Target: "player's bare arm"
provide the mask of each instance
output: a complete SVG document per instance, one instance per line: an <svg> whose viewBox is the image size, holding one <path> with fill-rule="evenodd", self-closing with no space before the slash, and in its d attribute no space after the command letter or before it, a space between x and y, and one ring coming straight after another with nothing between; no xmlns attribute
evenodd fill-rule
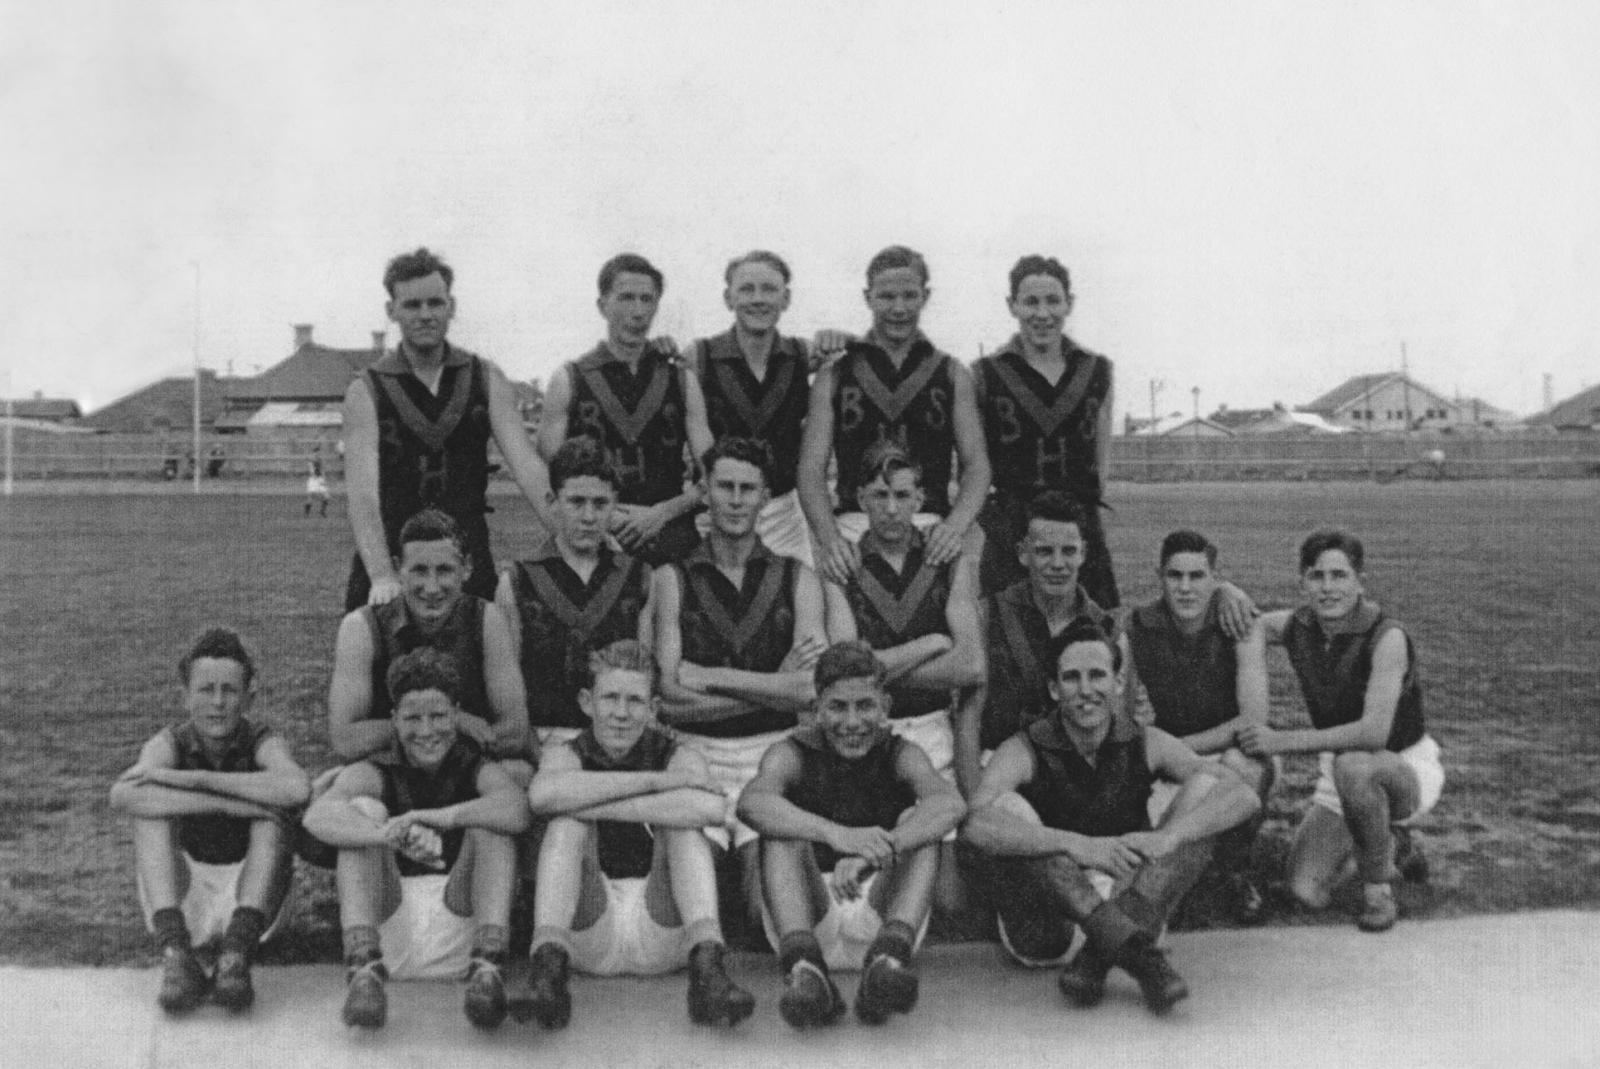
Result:
<svg viewBox="0 0 1600 1069"><path fill-rule="evenodd" d="M875 867L887 866L894 857L894 842L889 832L879 827L847 828L803 809L784 797L784 792L799 780L801 767L799 754L794 743L786 740L773 745L762 758L758 773L741 793L737 808L738 818L765 837L827 844L840 855L860 857Z"/></svg>
<svg viewBox="0 0 1600 1069"><path fill-rule="evenodd" d="M383 785L379 771L368 762L360 761L342 768L326 792L311 803L302 821L304 827L316 838L337 849L363 848L386 845L389 841L385 833L385 824L366 813L352 803L358 798L381 800Z"/></svg>
<svg viewBox="0 0 1600 1069"><path fill-rule="evenodd" d="M536 441L537 450L542 460L548 464L567 437L568 425L568 413L572 396L572 369L570 363L559 368L551 377L540 418Z"/></svg>
<svg viewBox="0 0 1600 1069"><path fill-rule="evenodd" d="M549 479L547 466L528 438L520 413L515 405L514 392L504 373L493 362L482 360L486 375L491 432L508 468L524 497L532 506L546 532L555 528L548 514Z"/></svg>
<svg viewBox="0 0 1600 1069"><path fill-rule="evenodd" d="M897 682L907 677L916 669L948 652L954 644L948 635L932 633L892 647L874 649L874 653L885 667L885 683ZM855 640L859 637L853 613L846 594L839 585L829 582L824 587L829 643Z"/></svg>
<svg viewBox="0 0 1600 1069"><path fill-rule="evenodd" d="M532 820L524 793L504 770L492 763L484 763L479 770L476 783L479 797L436 809L415 809L390 818L384 827L390 843L413 824L421 824L438 830L463 829L479 829L504 835L516 835L526 830Z"/></svg>
<svg viewBox="0 0 1600 1069"><path fill-rule="evenodd" d="M390 721L382 719L367 720L372 707L372 664L376 653L367 621L361 610L346 615L340 626L336 641L334 663L328 698L328 714L330 743L335 753L344 761L355 761L388 748L392 743L393 729Z"/></svg>
<svg viewBox="0 0 1600 1069"><path fill-rule="evenodd" d="M1194 809L1175 816L1156 830L1121 836L1122 840L1148 859L1165 855L1180 845L1212 836L1242 823L1260 809L1259 797L1241 778L1223 763L1198 756L1179 740L1158 728L1145 728L1147 758L1152 771L1166 779L1187 785L1198 780L1205 788L1203 799Z"/></svg>
<svg viewBox="0 0 1600 1069"><path fill-rule="evenodd" d="M797 475L797 488L800 504L818 549L817 566L824 579L844 585L859 565L859 553L855 546L842 537L835 522L827 482L827 465L832 452L834 372L832 366L825 366L818 371L812 383Z"/></svg>
<svg viewBox="0 0 1600 1069"><path fill-rule="evenodd" d="M910 673L907 683L929 690L951 690L973 687L985 681L987 668L987 651L984 632L978 621L978 563L982 554L966 554L957 563L952 574L950 591L945 605L945 619L951 646L940 655L920 665Z"/></svg>
<svg viewBox="0 0 1600 1069"><path fill-rule="evenodd" d="M176 756L167 733L163 731L145 744L136 763L120 776L111 788L110 803L113 809L140 819L169 819L186 816L219 815L255 820L275 817L273 805L292 806L304 803L304 793L297 800L280 803L264 803L186 785L180 770L175 768ZM304 773L299 777L304 786Z"/></svg>
<svg viewBox="0 0 1600 1069"><path fill-rule="evenodd" d="M972 375L964 365L952 360L949 364L953 390L952 424L959 463L958 492L949 514L927 534L927 560L934 565L946 563L961 553L964 541L987 497L991 483L991 473L982 426L977 407Z"/></svg>
<svg viewBox="0 0 1600 1069"><path fill-rule="evenodd" d="M687 672L680 661L679 679L709 693L740 699L771 709L799 713L808 709L815 697L813 670L816 660L827 647L826 616L822 589L815 572L802 564L797 567L792 602L794 617L794 637L791 649L777 673L765 673L729 668L688 665Z"/></svg>
<svg viewBox="0 0 1600 1069"><path fill-rule="evenodd" d="M488 606L484 610L482 636L484 681L493 721L490 725L489 754L498 758L526 756L530 747L531 732L528 721L525 687L507 614L497 606Z"/></svg>
<svg viewBox="0 0 1600 1069"><path fill-rule="evenodd" d="M577 756L566 746L552 751L529 787L529 802L535 814L564 815L587 821L608 820L661 826L697 828L723 824L727 801L713 783L703 757L679 746L664 771L656 772L592 772L583 770Z"/></svg>
<svg viewBox="0 0 1600 1069"><path fill-rule="evenodd" d="M348 512L357 549L372 583L368 603L374 605L387 603L400 593L400 582L394 570L382 521L380 493L378 426L375 406L364 377L356 377L347 390L343 408L343 430L346 444L345 467Z"/></svg>
<svg viewBox="0 0 1600 1069"><path fill-rule="evenodd" d="M896 771L900 780L911 787L917 800L910 813L890 832L896 854L904 854L923 846L939 842L960 824L966 813L966 805L956 788L935 771L925 752L918 746L909 744L901 747L896 764Z"/></svg>
<svg viewBox="0 0 1600 1069"><path fill-rule="evenodd" d="M1373 652L1371 670L1365 694L1362 717L1355 722L1322 729L1277 730L1263 724L1250 725L1240 732L1240 748L1252 757L1281 753L1363 750L1380 752L1386 748L1409 663L1405 632L1394 627L1380 638Z"/></svg>
<svg viewBox="0 0 1600 1069"><path fill-rule="evenodd" d="M687 686L680 678L683 665L680 616L681 594L676 569L663 565L653 571L651 598L655 605L654 650L659 670L659 719L669 726L688 726L731 718L760 710L760 706L737 698L714 695L707 691Z"/></svg>

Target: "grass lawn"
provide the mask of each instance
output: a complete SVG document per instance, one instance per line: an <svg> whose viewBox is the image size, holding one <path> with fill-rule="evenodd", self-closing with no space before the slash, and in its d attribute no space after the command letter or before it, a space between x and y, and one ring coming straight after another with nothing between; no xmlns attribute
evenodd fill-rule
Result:
<svg viewBox="0 0 1600 1069"><path fill-rule="evenodd" d="M308 770L331 764L322 722L326 684L352 542L339 505L327 520L302 518L299 494L189 495L172 493L23 495L0 502L0 623L7 643L0 676L0 963L133 963L152 959L134 891L129 830L107 807L106 790L146 737L177 714L175 663L188 639L205 625L227 622L253 638L264 663L256 714L279 726ZM1443 800L1418 834L1433 868L1430 884L1401 889L1407 917L1559 906L1600 907L1600 635L1591 604L1600 586L1600 482L1114 485L1109 526L1119 579L1129 601L1151 596L1158 539L1174 526L1196 526L1220 542L1225 572L1268 607L1295 601L1294 551L1300 537L1318 523L1340 522L1367 540L1369 592L1407 626L1420 651L1429 728L1443 746L1448 779ZM337 918L328 874L303 868L289 923L268 961L337 961ZM1257 856L1263 880L1274 878L1314 777L1314 758L1295 757L1275 795ZM531 511L516 497L497 497L493 523L499 560L530 549ZM1305 722L1286 660L1273 653L1274 723ZM1331 913L1279 915L1274 923L1348 920Z"/></svg>

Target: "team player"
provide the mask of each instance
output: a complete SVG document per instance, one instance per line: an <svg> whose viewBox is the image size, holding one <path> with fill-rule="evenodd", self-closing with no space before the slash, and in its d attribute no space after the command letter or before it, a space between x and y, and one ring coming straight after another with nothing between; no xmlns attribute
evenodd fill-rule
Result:
<svg viewBox="0 0 1600 1069"><path fill-rule="evenodd" d="M1260 806L1256 794L1223 764L1200 757L1159 727L1141 727L1119 711L1121 652L1117 644L1089 619L1077 619L1053 641L1052 712L1004 742L983 771L964 832L968 842L988 855L984 869L993 883L1003 945L1020 963L1042 967L1060 963L1071 953L1075 926L1082 929L1085 941L1059 974L1059 985L1070 1002L1088 1008L1103 999L1108 971L1116 965L1135 978L1150 1009L1162 1014L1188 995L1188 987L1155 944L1168 915L1209 863L1213 836L1250 818ZM1152 828L1147 806L1157 777L1182 785L1160 822Z"/></svg>
<svg viewBox="0 0 1600 1069"><path fill-rule="evenodd" d="M920 470L900 444L891 439L873 444L863 461L858 500L869 526L859 543L860 567L844 587L827 583L829 639L836 642L861 638L885 664L887 689L892 701L890 728L919 744L942 775L953 776L953 738L950 714L953 693L983 683L985 667L984 634L978 625L976 563L968 555L940 566L928 563L925 539L912 522L924 498Z"/></svg>
<svg viewBox="0 0 1600 1069"><path fill-rule="evenodd" d="M457 522L439 510L427 509L408 519L400 530L393 569L402 585L401 596L381 605L364 606L346 615L338 631L328 703L330 742L338 757L350 762L391 748L393 702L383 682L394 658L422 646L439 649L455 659L459 677L461 715L455 728L473 745L495 758L520 761L529 755L527 711L511 633L499 608L464 590L474 569Z"/></svg>
<svg viewBox="0 0 1600 1069"><path fill-rule="evenodd" d="M310 787L284 740L269 727L247 717L255 692L255 661L235 631L216 627L201 634L178 663L185 719L161 730L143 745L136 763L120 776L110 791L111 806L132 818L138 889L148 925L163 953L163 974L157 1002L171 1014L197 1007L207 994L231 1011L243 1011L255 1001L250 966L259 943L276 923L292 877L291 811L305 804ZM206 974L193 947L221 940L214 979Z"/></svg>
<svg viewBox="0 0 1600 1069"><path fill-rule="evenodd" d="M729 262L725 271L724 303L734 315L734 325L725 333L697 341L691 351L695 372L704 395L710 432L714 439L735 436L766 440L774 458L771 499L758 517L757 534L775 554L793 556L811 566L811 540L795 487L809 392L810 351L804 339L780 336L777 326L790 301L790 267L775 253L755 249Z"/></svg>
<svg viewBox="0 0 1600 1069"><path fill-rule="evenodd" d="M1049 691L1051 642L1075 619L1086 618L1114 635L1126 656L1125 640L1120 635L1115 618L1092 598L1078 580L1085 552L1085 509L1058 489L1037 494L1029 503L1023 537L1014 547L1026 577L984 599L980 617L987 648L987 684L963 694L955 720L955 768L964 795L970 799L977 784L982 756L1052 708Z"/></svg>
<svg viewBox="0 0 1600 1069"><path fill-rule="evenodd" d="M837 465L836 498L839 510L849 510L856 501L861 475L858 464L871 442L888 437L902 442L923 473L925 510L917 522L928 530L927 553L930 563L941 566L958 556L988 492L991 476L969 371L933 345L919 329L920 315L931 293L927 264L921 255L900 245L880 251L868 264L865 298L873 323L865 339L849 342L842 356L819 370L813 381L799 467L799 498L816 544L818 569L827 580L843 585L860 565L855 542L865 530L865 517L849 511L837 518L825 479L830 454ZM959 489L953 502L950 497L952 453L959 458Z"/></svg>
<svg viewBox="0 0 1600 1069"><path fill-rule="evenodd" d="M391 563L399 553L398 532L407 519L427 506L441 509L460 525L466 557L472 563L465 590L483 598L493 597L495 577L487 524L488 441L492 438L522 493L542 516L547 490L544 466L528 439L508 380L495 364L450 344L446 336L455 311L452 268L424 247L392 259L384 274L388 315L401 329L399 348L379 359L351 383L344 401L345 467L349 514L357 547L346 591L346 612L366 604L381 605L398 596L402 584Z"/></svg>
<svg viewBox="0 0 1600 1069"><path fill-rule="evenodd" d="M552 377L538 434L539 451L548 462L567 438L586 434L600 443L620 483L620 502L613 511L613 531L624 550L654 566L683 559L698 543L693 512L700 500L696 489L686 489L685 445L696 459L712 444L699 382L690 370L679 365L670 339L651 340L649 334L665 284L663 274L643 257L625 252L604 263L599 273L597 306L608 327L606 337L588 354L563 366Z"/></svg>
<svg viewBox="0 0 1600 1069"><path fill-rule="evenodd" d="M1106 358L1079 347L1062 329L1074 303L1069 272L1057 259L1033 255L1022 257L1010 271L1008 307L1019 329L999 351L976 361L974 384L995 486L978 520L986 534L981 578L984 592L994 592L1024 577L1011 548L1025 533L1027 503L1042 490L1065 492L1081 509L1085 552L1079 579L1096 603L1109 610L1120 603L1100 515L1112 424L1112 364Z"/></svg>
<svg viewBox="0 0 1600 1069"><path fill-rule="evenodd" d="M755 774L764 751L792 729L814 695L811 669L827 644L823 590L814 572L794 558L774 555L758 538L754 522L770 496L770 454L763 442L730 437L721 441L702 458L711 527L697 550L680 564L657 569L654 579L656 657L661 669L662 721L676 731L681 743L705 758L715 783L733 799ZM735 820L718 844L738 853L748 910L758 898L756 832Z"/></svg>
<svg viewBox="0 0 1600 1069"><path fill-rule="evenodd" d="M453 659L437 650L422 647L400 656L390 665L386 682L394 707L389 750L346 766L306 813L304 824L315 837L338 848L337 883L347 974L343 1021L352 1027L379 1028L387 1021L386 979L467 978L464 1008L469 1020L480 1028L498 1027L507 1012L503 971L514 869L513 838L529 826L525 794L503 769L466 743L458 728L463 690Z"/></svg>
<svg viewBox="0 0 1600 1069"><path fill-rule="evenodd" d="M1129 612L1125 629L1134 661L1128 683L1135 688L1134 707L1149 711L1154 724L1200 755L1217 757L1254 790L1264 806L1276 774L1272 759L1247 757L1237 747L1238 734L1245 726L1267 723L1268 690L1263 631L1258 621L1241 640L1234 640L1222 627L1217 547L1197 531L1181 530L1167 534L1160 547L1158 572L1162 596ZM1251 848L1260 824L1259 818L1219 836L1216 859L1232 896L1237 919L1249 924L1260 919L1264 901L1247 874ZM1171 796L1158 791L1157 807Z"/></svg>
<svg viewBox="0 0 1600 1069"><path fill-rule="evenodd" d="M1425 730L1420 676L1414 646L1407 632L1364 594L1364 547L1358 538L1342 530L1320 529L1304 539L1298 555L1305 606L1267 614L1262 621L1267 642L1282 642L1297 676L1313 727L1282 731L1257 722L1239 731L1240 749L1255 757L1302 752L1319 754L1320 774L1310 805L1293 839L1288 860L1289 889L1311 908L1327 908L1334 888L1356 870L1362 883L1363 906L1357 920L1361 930L1377 932L1391 928L1399 917L1391 881L1396 878L1394 827L1407 828L1434 808L1445 782L1439 746Z"/></svg>
<svg viewBox="0 0 1600 1069"><path fill-rule="evenodd" d="M552 538L531 557L520 560L502 574L496 597L517 646L530 726L541 747L571 741L590 722L580 705L579 694L589 677L589 653L626 637L649 643L652 629L651 569L641 561L611 547L607 534L618 493L618 480L599 445L589 437L568 439L555 453L550 464Z"/></svg>
<svg viewBox="0 0 1600 1069"><path fill-rule="evenodd" d="M845 1008L829 970L859 966L863 970L854 1008L861 1021L875 1024L914 1008L920 986L913 956L926 927L937 873L939 841L958 825L966 809L954 787L937 773L920 747L887 729L892 701L884 688L885 666L863 642L833 644L815 666L816 719L770 749L739 801L739 813L760 832L766 925L777 949L784 986L779 1011L795 1027L832 1023Z"/></svg>
<svg viewBox="0 0 1600 1069"><path fill-rule="evenodd" d="M573 741L548 749L528 792L533 812L550 817L540 849L530 1013L547 1027L563 1027L570 1017L569 964L584 973L658 975L689 965L688 1012L694 1022L736 1024L751 1014L755 1000L727 976L711 845L700 829L725 823L727 800L711 779L704 759L656 727L655 664L647 646L625 638L596 651L588 663L593 677L578 695L589 724Z"/></svg>

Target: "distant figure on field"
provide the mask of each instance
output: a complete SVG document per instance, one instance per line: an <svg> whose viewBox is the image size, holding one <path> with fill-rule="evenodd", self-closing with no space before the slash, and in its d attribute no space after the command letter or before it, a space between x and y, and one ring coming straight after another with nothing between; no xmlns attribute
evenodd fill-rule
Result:
<svg viewBox="0 0 1600 1069"><path fill-rule="evenodd" d="M141 905L164 958L158 1002L170 1014L192 1010L209 994L219 1004L237 1013L255 1001L250 968L258 945L276 926L292 877L292 827L309 794L307 778L282 738L270 728L246 717L255 693L255 661L235 631L215 627L200 635L178 663L185 718L161 730L144 745L136 763L119 777L110 792L111 807L133 818L135 860ZM195 954L194 945L220 941L215 976L208 976Z"/></svg>
<svg viewBox="0 0 1600 1069"><path fill-rule="evenodd" d="M528 441L510 384L497 365L448 343L447 333L456 308L451 267L425 248L395 257L385 270L386 312L402 333L398 348L377 360L350 384L344 403L347 506L357 548L346 590L345 610L387 603L400 594L401 581L394 571L400 527L425 506L438 508L459 523L471 568L465 591L485 599L493 597L495 576L487 523L488 443L492 438L524 497L541 517L546 506L547 482L543 463Z"/></svg>
<svg viewBox="0 0 1600 1069"><path fill-rule="evenodd" d="M1334 889L1354 872L1362 881L1363 908L1356 921L1362 930L1377 932L1393 927L1399 915L1392 884L1401 870L1417 864L1406 829L1429 812L1439 800L1445 778L1438 745L1425 730L1419 669L1411 637L1363 592L1364 545L1345 531L1324 528L1306 537L1298 552L1304 607L1268 613L1261 619L1267 641L1284 645L1299 681L1312 728L1279 730L1262 723L1245 726L1237 736L1242 751L1258 758L1284 753L1319 753L1321 776L1289 852L1288 877L1292 894L1312 908L1327 908Z"/></svg>
<svg viewBox="0 0 1600 1069"><path fill-rule="evenodd" d="M314 505L319 506L319 516L326 517L330 495L320 446L314 448L307 465L306 496L303 512L304 516L309 517Z"/></svg>

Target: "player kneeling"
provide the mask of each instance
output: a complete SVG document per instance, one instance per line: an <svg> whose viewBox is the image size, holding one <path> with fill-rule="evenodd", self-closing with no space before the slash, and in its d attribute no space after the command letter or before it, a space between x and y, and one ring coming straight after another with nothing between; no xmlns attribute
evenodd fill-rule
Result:
<svg viewBox="0 0 1600 1069"><path fill-rule="evenodd" d="M525 1012L547 1027L564 1027L570 1018L569 965L594 975L660 975L689 965L688 1013L694 1022L735 1024L752 1014L755 999L727 977L711 846L701 829L725 825L726 798L712 781L704 759L656 727L655 663L647 648L635 640L619 640L590 655L591 684L578 693L579 705L591 722L574 740L546 751L528 792L533 812L550 816L539 854L532 962L532 1002Z"/></svg>
<svg viewBox="0 0 1600 1069"><path fill-rule="evenodd" d="M765 923L786 982L779 1006L785 1020L794 1027L831 1023L843 1013L843 1001L828 971L861 963L862 975L854 1009L862 1022L875 1024L914 1008L919 988L912 954L925 931L937 872L939 841L960 822L966 808L954 786L936 773L923 749L889 731L890 700L884 689L885 668L865 643L836 643L819 658L814 671L816 721L767 749L758 774L739 797L739 817L760 833Z"/></svg>
<svg viewBox="0 0 1600 1069"><path fill-rule="evenodd" d="M1134 977L1150 1010L1163 1013L1188 995L1188 987L1155 944L1167 917L1208 865L1216 835L1249 819L1260 805L1257 796L1227 765L1200 757L1173 736L1120 715L1119 648L1094 622L1080 617L1053 640L1052 712L1002 743L981 775L964 833L970 843L986 854L1004 945L1023 964L1041 966L1066 962L1058 981L1064 995L1077 1006L1093 1006L1103 998L1107 973L1115 964ZM1181 786L1158 826L1151 828L1147 806L1157 777ZM1068 963L1074 925L1082 928L1087 941Z"/></svg>
<svg viewBox="0 0 1600 1069"><path fill-rule="evenodd" d="M529 827L529 813L521 791L502 768L468 745L457 728L461 683L452 658L425 646L394 659L385 679L392 700L394 741L390 750L346 766L306 813L305 828L338 850L337 881L349 985L342 1016L347 1025L375 1028L385 1024L387 1007L384 983L391 974L398 979L443 979L466 974L465 1013L475 1026L492 1029L504 1019L507 1002L502 978L514 868L513 837Z"/></svg>
<svg viewBox="0 0 1600 1069"><path fill-rule="evenodd" d="M217 627L202 634L178 663L187 720L162 729L144 745L137 762L111 787L111 806L133 818L138 886L147 921L163 952L163 975L158 1002L173 1014L196 1008L210 990L215 1001L236 1013L249 1007L255 998L250 973L252 955L278 919L292 876L292 839L286 828L290 810L304 805L309 793L307 778L278 734L246 718L254 693L254 661L235 632ZM198 960L192 945L221 940L214 983Z"/></svg>

